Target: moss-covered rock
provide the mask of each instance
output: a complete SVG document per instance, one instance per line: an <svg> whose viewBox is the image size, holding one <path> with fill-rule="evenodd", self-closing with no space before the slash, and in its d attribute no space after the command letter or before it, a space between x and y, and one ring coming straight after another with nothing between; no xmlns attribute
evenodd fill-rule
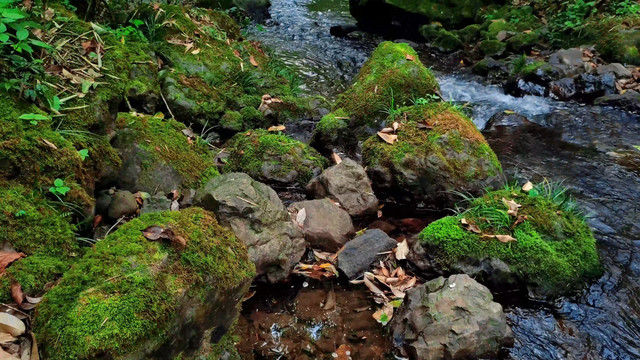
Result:
<svg viewBox="0 0 640 360"><path fill-rule="evenodd" d="M459 49L463 47L463 43L455 33L448 31L444 29L439 29L438 33L433 42L433 46L437 47L440 51L445 52L452 52Z"/></svg>
<svg viewBox="0 0 640 360"><path fill-rule="evenodd" d="M506 44L502 42L495 40L484 40L478 44L481 53L486 56L501 56L504 52L506 48Z"/></svg>
<svg viewBox="0 0 640 360"><path fill-rule="evenodd" d="M459 30L455 31L455 33L463 43L469 44L470 43L474 43L480 36L481 31L482 27L480 24L471 24Z"/></svg>
<svg viewBox="0 0 640 360"><path fill-rule="evenodd" d="M258 129L235 135L225 146L229 154L224 167L224 172L243 172L260 181L283 184L297 184L305 185L314 175L318 175L327 165L328 161L314 149L305 144L284 135L271 133Z"/></svg>
<svg viewBox="0 0 640 360"><path fill-rule="evenodd" d="M122 158L122 166L104 181L113 182L121 188L134 192L141 191L153 193L157 191L170 192L182 186L196 188L211 178L219 175L214 159L215 155L204 141L199 138L192 140L183 133L185 126L177 121L164 119L161 115L151 116L132 113L119 113L117 121L118 132L113 140L113 145L119 152Z"/></svg>
<svg viewBox="0 0 640 360"><path fill-rule="evenodd" d="M91 359L101 357L117 359L144 359L152 357L173 358L181 352L186 357L199 351L206 330L213 329L224 334L236 318L238 305L256 272L248 257L246 249L235 237L231 231L219 226L212 214L197 208L178 211L147 214L126 224L97 244L71 269L65 274L60 283L46 294L38 308L34 325L41 350L47 359ZM153 225L168 228L186 241L186 246L172 245L167 242L146 240L141 230Z"/></svg>
<svg viewBox="0 0 640 360"><path fill-rule="evenodd" d="M311 145L316 148L324 152L339 151L349 153L353 152L357 145L357 140L350 126L350 116L342 109L338 109L322 117L315 127L312 136Z"/></svg>
<svg viewBox="0 0 640 360"><path fill-rule="evenodd" d="M71 219L58 212L39 195L39 191L34 191L19 185L11 184L0 181L0 229L0 243L19 252L25 253L26 257L18 260L12 264L0 278L0 302L11 302L11 283L16 282L20 284L25 294L34 297L42 295L47 284L52 283L66 271L74 257L78 255L80 250L74 234L75 227L69 223Z"/></svg>
<svg viewBox="0 0 640 360"><path fill-rule="evenodd" d="M577 288L586 281L600 275L601 270L594 237L584 219L568 206L564 196L549 196L542 190L533 189L529 194L513 189L502 190L488 193L482 197L475 199L469 204L469 210L460 215L443 218L429 225L420 235L421 242L440 265L447 269L454 267L457 262L463 262L473 258L476 262L488 258L496 258L504 262L522 281L521 285L527 285L536 295L558 295ZM464 218L468 223L477 225L483 234L512 236L516 241L504 243L494 238L484 238L480 235L465 229L460 221ZM512 200L521 205L517 213L518 217L506 215L509 208L502 199Z"/></svg>
<svg viewBox="0 0 640 360"><path fill-rule="evenodd" d="M488 184L497 182L502 171L501 166L496 156L471 120L447 103L434 103L399 109L400 114L396 119L400 125L397 133L398 141L393 144L388 144L376 135L371 137L363 143L363 161L374 186L383 194L394 196L400 200L413 201L411 200L426 201L435 206L451 206L451 191L478 193ZM389 119L389 125L395 120Z"/></svg>
<svg viewBox="0 0 640 360"><path fill-rule="evenodd" d="M421 63L417 54L409 45L402 43L383 42L377 48L362 68L353 85L337 99L334 109L342 109L351 116L351 123L356 126L378 126L386 117L385 110L394 109L409 103L414 99L422 97L439 92L439 86L431 71Z"/></svg>
<svg viewBox="0 0 640 360"><path fill-rule="evenodd" d="M515 53L521 53L530 50L539 42L541 38L539 34L535 32L530 32L528 33L523 33L517 34L513 36L506 41L507 49Z"/></svg>
<svg viewBox="0 0 640 360"><path fill-rule="evenodd" d="M86 166L78 152L81 148L76 149L71 141L63 136L63 132L52 130L53 120L33 105L29 105L4 92L0 92L0 179L6 179L47 192L57 178L62 179L67 187L72 189L64 196L65 200L83 207L90 207L93 202L89 194L93 190L94 182L92 175L92 170ZM20 119L21 115L34 114L40 116L39 120ZM90 157L95 155L90 152Z"/></svg>

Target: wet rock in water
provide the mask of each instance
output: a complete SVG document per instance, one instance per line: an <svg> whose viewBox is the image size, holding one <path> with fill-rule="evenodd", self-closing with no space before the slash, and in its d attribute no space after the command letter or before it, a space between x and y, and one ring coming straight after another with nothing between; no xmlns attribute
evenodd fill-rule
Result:
<svg viewBox="0 0 640 360"><path fill-rule="evenodd" d="M255 273L244 246L229 230L218 225L212 213L196 208L181 211L147 214L133 220L97 243L74 267L67 271L60 282L44 296L34 320L34 327L40 350L46 359L75 359L120 358L135 359L193 357L200 353L205 334L225 334L237 317L239 304L248 290ZM176 239L180 237L185 244L166 244L163 240L153 241L144 237L142 230L150 226L170 228Z"/></svg>
<svg viewBox="0 0 640 360"><path fill-rule="evenodd" d="M128 191L117 191L113 196L108 209L107 214L111 219L118 219L124 216L129 216L135 214L138 208L136 200L132 193Z"/></svg>
<svg viewBox="0 0 640 360"><path fill-rule="evenodd" d="M562 76L568 77L580 74L586 71L583 59L583 50L580 48L572 48L570 49L563 49L559 50L550 56L549 63L555 72Z"/></svg>
<svg viewBox="0 0 640 360"><path fill-rule="evenodd" d="M432 223L419 235L422 246L443 268L454 268L474 274L482 273L485 283L497 286L503 290L516 283L512 276L517 276L517 288L527 287L531 295L537 297L555 297L580 288L587 282L601 275L602 270L593 234L581 215L571 206L571 202L566 193L551 196L544 184L533 188L528 194L515 188L490 192L470 202L468 211L459 215L446 217ZM496 214L503 212L506 216L501 224L491 219L484 209L495 209ZM493 259L497 259L508 265L508 269ZM512 215L507 215L503 211L511 211Z"/></svg>
<svg viewBox="0 0 640 360"><path fill-rule="evenodd" d="M311 192L315 197L319 198L328 197L334 199L352 216L363 216L376 214L378 207L378 200L373 192L369 179L363 168L353 160L345 158L342 162L331 167L315 178L307 185L307 190Z"/></svg>
<svg viewBox="0 0 640 360"><path fill-rule="evenodd" d="M388 119L388 126L392 126L393 122L398 122L397 140L392 144L386 142L378 135L371 137L363 143L363 162L378 194L402 202L423 202L434 208L442 208L452 206L453 202L452 192L457 191L479 193L489 184L498 184L501 180L502 169L498 159L472 121L448 103L433 103L425 105L417 105L399 109L400 113L397 119Z"/></svg>
<svg viewBox="0 0 640 360"><path fill-rule="evenodd" d="M351 33L358 30L358 27L354 25L335 25L337 26L332 26L330 29L330 33L332 36L341 37L346 37Z"/></svg>
<svg viewBox="0 0 640 360"><path fill-rule="evenodd" d="M248 132L235 135L225 146L229 154L223 167L224 172L243 172L258 180L270 183L292 185L299 184L303 186L314 176L318 175L329 162L314 149L305 144L284 135L275 134L262 130L252 130Z"/></svg>
<svg viewBox="0 0 640 360"><path fill-rule="evenodd" d="M291 220L289 214L275 191L265 184L255 181L245 173L232 173L222 175L211 180L196 192L194 204L214 212L223 226L230 226L238 238L247 246L250 259L255 265L258 276L264 276L270 282L276 282L284 280L288 277L291 269L301 258L305 250L305 243L302 232Z"/></svg>
<svg viewBox="0 0 640 360"><path fill-rule="evenodd" d="M417 360L456 359L495 357L502 346L512 346L514 339L501 305L493 301L493 297L488 289L468 276L464 275L452 275L448 278L440 277L408 291L404 303L391 322L395 341L400 343L409 358Z"/></svg>
<svg viewBox="0 0 640 360"><path fill-rule="evenodd" d="M148 213L165 211L169 211L171 208L172 200L168 198L164 193L160 192L160 193L154 195L144 200L143 204L140 210L141 215Z"/></svg>
<svg viewBox="0 0 640 360"><path fill-rule="evenodd" d="M549 87L551 96L556 99L565 101L573 98L577 95L576 83L574 78L563 78L558 80L550 82Z"/></svg>
<svg viewBox="0 0 640 360"><path fill-rule="evenodd" d="M602 75L608 73L612 73L618 78L632 78L632 72L623 65L619 63L612 63L605 65L599 66L596 70L599 75Z"/></svg>
<svg viewBox="0 0 640 360"><path fill-rule="evenodd" d="M380 257L379 253L391 250L397 246L397 242L388 236L382 231L378 229L367 230L361 235L348 242L338 255L338 267L349 279L353 279L362 275L369 267L373 263Z"/></svg>
<svg viewBox="0 0 640 360"><path fill-rule="evenodd" d="M492 116L487 122L484 129L481 131L486 132L494 132L500 129L509 128L517 128L523 126L529 125L532 123L524 116L516 113L510 112L500 111Z"/></svg>
<svg viewBox="0 0 640 360"><path fill-rule="evenodd" d="M496 60L490 57L488 57L473 65L472 70L473 73L478 75L485 76L493 80L503 79L509 75L509 71L508 67L504 62Z"/></svg>
<svg viewBox="0 0 640 360"><path fill-rule="evenodd" d="M595 98L616 93L616 81L615 76L611 73L605 73L601 75L589 74L581 74L576 79L576 89L581 100L585 102L592 102Z"/></svg>
<svg viewBox="0 0 640 360"><path fill-rule="evenodd" d="M506 82L503 87L506 94L518 97L529 95L540 96L545 96L547 90L545 86L522 78L517 78L515 79L511 79Z"/></svg>
<svg viewBox="0 0 640 360"><path fill-rule="evenodd" d="M126 189L133 192L140 191L151 193L159 191L168 193L183 186L198 186L206 180L219 174L214 161L214 155L206 144L200 143L189 143L189 139L182 132L186 126L173 120L166 120L158 116L137 115L121 113L118 117L117 126L119 130L112 142L122 158L122 166L106 176L104 182L116 184L118 188Z"/></svg>
<svg viewBox="0 0 640 360"><path fill-rule="evenodd" d="M401 43L383 42L376 49L361 69L353 85L337 98L333 111L341 110L349 117L351 126L355 128L372 127L377 127L385 120L384 110L389 110L389 102L392 97L397 107L409 103L413 100L419 98L439 93L439 86L432 72L420 62L418 54L407 44Z"/></svg>
<svg viewBox="0 0 640 360"><path fill-rule="evenodd" d="M467 258L452 264L449 269L450 272L463 273L470 276L484 285L495 291L518 289L520 278L504 261L494 257L481 259Z"/></svg>
<svg viewBox="0 0 640 360"><path fill-rule="evenodd" d="M292 214L293 219L298 224L302 231L308 244L313 248L325 251L334 252L338 250L355 234L355 230L349 214L344 210L340 208L328 199L320 199L293 203L289 206L289 210ZM304 210L304 215L298 216Z"/></svg>
<svg viewBox="0 0 640 360"><path fill-rule="evenodd" d="M607 95L597 98L594 102L595 105L606 106L612 106L617 107L630 112L640 113L640 94L636 91L632 90L628 90L623 94L615 94Z"/></svg>

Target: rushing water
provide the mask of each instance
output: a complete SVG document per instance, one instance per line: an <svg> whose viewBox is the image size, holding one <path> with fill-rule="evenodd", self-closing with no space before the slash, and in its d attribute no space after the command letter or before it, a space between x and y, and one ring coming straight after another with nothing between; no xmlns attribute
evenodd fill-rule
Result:
<svg viewBox="0 0 640 360"><path fill-rule="evenodd" d="M544 178L565 182L590 217L589 221L595 232L601 257L605 266L605 275L577 297L559 299L552 304L529 306L508 305L506 311L516 337L516 344L509 354L516 359L640 359L640 186L640 161L635 146L640 145L640 120L636 117L613 109L556 102L548 99L530 96L518 99L504 94L499 87L482 85L470 78L441 71L438 75L444 98L470 104L476 125L481 129L494 113L508 109L522 114L541 126L512 133L489 136L488 140L500 158L508 176L536 180ZM272 0L271 13L276 25L252 28L250 35L276 50L278 55L301 72L307 91L331 97L343 90L380 40L376 36L362 35L349 39L338 39L328 34L331 26L355 23L348 13L347 0Z"/></svg>

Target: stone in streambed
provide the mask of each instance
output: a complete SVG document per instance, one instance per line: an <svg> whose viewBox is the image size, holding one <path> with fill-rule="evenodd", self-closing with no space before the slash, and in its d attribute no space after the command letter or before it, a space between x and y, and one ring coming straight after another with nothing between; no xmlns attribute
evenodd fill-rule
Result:
<svg viewBox="0 0 640 360"><path fill-rule="evenodd" d="M132 215L137 211L138 207L136 200L132 193L128 191L117 191L113 196L111 200L110 204L108 208L107 215L112 219L119 219L120 217Z"/></svg>
<svg viewBox="0 0 640 360"><path fill-rule="evenodd" d="M375 214L378 209L378 200L373 191L368 177L364 169L354 161L350 159L344 159L341 163L330 167L317 177L310 181L306 188L317 198L328 197L334 199L352 216L362 216Z"/></svg>
<svg viewBox="0 0 640 360"><path fill-rule="evenodd" d="M344 210L340 208L328 199L320 199L293 203L288 207L294 219L304 208L304 215L302 221L298 224L304 234L307 241L312 248L320 249L325 251L334 252L338 250L355 234L355 230L349 214Z"/></svg>
<svg viewBox="0 0 640 360"><path fill-rule="evenodd" d="M448 278L441 277L409 290L403 304L391 322L395 340L401 343L409 358L415 360L457 359L495 357L502 346L513 345L513 333L508 325L501 305L493 301L492 295L487 288L466 275L453 275Z"/></svg>
<svg viewBox="0 0 640 360"><path fill-rule="evenodd" d="M141 215L148 213L156 212L167 211L171 209L172 200L169 199L165 194L161 192L150 197L144 200L143 204L140 211Z"/></svg>
<svg viewBox="0 0 640 360"><path fill-rule="evenodd" d="M270 283L286 280L292 268L301 258L305 250L305 243L302 232L291 220L288 212L275 191L267 185L254 180L245 173L231 173L222 175L211 180L196 192L194 204L214 212L217 216L222 225L229 226L240 240L247 246L250 259L256 265L257 276L264 276Z"/></svg>
<svg viewBox="0 0 640 360"><path fill-rule="evenodd" d="M378 229L366 230L363 234L348 242L338 256L338 268L350 279L361 276L369 267L373 263L379 258L379 253L391 250L397 246L397 242L382 231Z"/></svg>

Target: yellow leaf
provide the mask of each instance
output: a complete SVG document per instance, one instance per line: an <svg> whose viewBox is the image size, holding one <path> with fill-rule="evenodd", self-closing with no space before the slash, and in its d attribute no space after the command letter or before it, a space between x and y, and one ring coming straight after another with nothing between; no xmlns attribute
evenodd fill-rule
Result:
<svg viewBox="0 0 640 360"><path fill-rule="evenodd" d="M378 136L384 140L386 142L393 145L394 142L397 141L398 136L393 134L389 134L382 132L377 132Z"/></svg>

